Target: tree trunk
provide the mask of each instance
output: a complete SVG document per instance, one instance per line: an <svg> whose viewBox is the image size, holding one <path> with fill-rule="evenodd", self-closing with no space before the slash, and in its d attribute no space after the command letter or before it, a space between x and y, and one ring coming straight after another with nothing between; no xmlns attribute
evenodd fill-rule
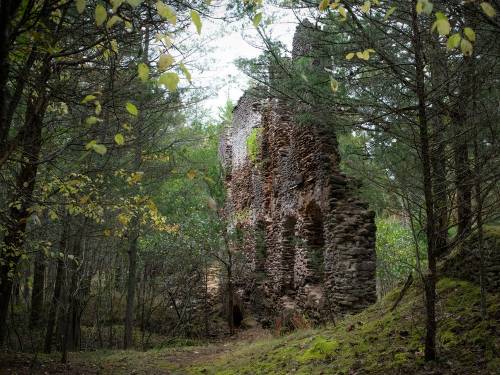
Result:
<svg viewBox="0 0 500 375"><path fill-rule="evenodd" d="M20 251L24 242L24 237L27 221L30 215L29 209L32 204L33 194L38 167L38 161L42 141L41 137L43 122L47 101L45 93L39 93L38 97L32 95L29 100L26 111L22 148L22 160L20 170L16 179L16 191L12 201L18 203L10 208L6 229L7 234L4 239L3 253L1 257L4 261L0 268L0 344L4 340L6 332L6 324L12 289L12 275L16 268L20 257ZM48 67L42 74L42 84L48 79Z"/></svg>
<svg viewBox="0 0 500 375"><path fill-rule="evenodd" d="M428 130L428 125L426 109L426 99L424 67L423 48L417 12L416 11L416 2L415 0L412 9L412 27L413 31L412 40L415 56L416 92L418 103L418 112L420 155L422 164L423 182L425 201L428 266L428 271L424 279L425 291L426 315L425 359L427 361L435 360L437 356L436 351L436 329L435 306L436 270L435 248L436 242L435 221L434 202L432 184L431 153Z"/></svg>
<svg viewBox="0 0 500 375"><path fill-rule="evenodd" d="M8 139L9 127L10 123L8 120L8 99L9 97L7 87L9 76L9 72L10 68L9 63L9 53L11 46L11 37L10 33L11 23L17 10L21 4L21 1L15 0L2 0L0 3L0 150L4 150Z"/></svg>
<svg viewBox="0 0 500 375"><path fill-rule="evenodd" d="M42 316L44 301L45 278L46 266L44 254L39 250L35 256L33 279L32 297L31 301L30 324L30 328L36 328L39 323Z"/></svg>
<svg viewBox="0 0 500 375"><path fill-rule="evenodd" d="M138 231L134 231L130 233L131 237L129 240L128 259L129 267L128 267L127 290L127 295L125 319L124 340L124 349L127 349L133 345L133 330L134 312L136 284L137 253ZM138 222L131 225L137 226Z"/></svg>

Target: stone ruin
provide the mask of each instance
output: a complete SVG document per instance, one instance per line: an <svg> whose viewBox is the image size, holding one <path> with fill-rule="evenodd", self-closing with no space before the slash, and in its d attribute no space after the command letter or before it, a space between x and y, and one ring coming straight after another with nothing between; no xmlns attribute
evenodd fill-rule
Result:
<svg viewBox="0 0 500 375"><path fill-rule="evenodd" d="M319 125L300 125L296 120L297 110L284 100L270 97L261 100L246 92L233 110L233 121L222 138L220 148L222 163L226 173L227 200L225 210L231 228L238 238L234 242L235 252L241 255L243 266L237 281L238 301L259 320L264 322L288 312L298 312L317 322L330 320L348 313L358 312L376 301L375 268L376 270L374 212L356 195L358 183L340 171L340 158L336 137ZM307 39L298 30L294 39L293 58L307 52Z"/></svg>

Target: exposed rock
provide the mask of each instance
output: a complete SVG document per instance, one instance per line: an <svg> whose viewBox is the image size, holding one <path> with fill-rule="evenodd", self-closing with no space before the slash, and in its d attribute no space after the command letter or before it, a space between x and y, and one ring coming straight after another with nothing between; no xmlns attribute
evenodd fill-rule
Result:
<svg viewBox="0 0 500 375"><path fill-rule="evenodd" d="M310 108L289 108L288 103L274 98L258 99L247 93L240 100L234 111L232 126L227 129L221 144L221 159L226 171L227 201L225 210L232 227L240 229L244 234L234 247L243 255L246 264L239 280L240 294L245 296L246 307L262 319L280 315L285 310L297 310L318 321L361 310L376 301L375 272L375 235L374 214L356 195L359 184L343 174L339 169L340 159L336 137L332 132L326 132L324 115L314 115L312 124L304 125L295 120L298 112L307 110L314 114ZM295 35L294 55L312 52L305 37ZM301 28L307 29L313 25L307 24Z"/></svg>

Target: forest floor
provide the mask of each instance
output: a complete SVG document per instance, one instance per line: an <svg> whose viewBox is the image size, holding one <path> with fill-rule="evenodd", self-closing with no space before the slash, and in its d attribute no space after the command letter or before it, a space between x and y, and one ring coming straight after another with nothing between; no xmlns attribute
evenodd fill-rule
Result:
<svg viewBox="0 0 500 375"><path fill-rule="evenodd" d="M477 286L464 281L444 279L438 283L438 337L439 361L427 365L423 359L423 347L424 327L422 293L418 285L411 288L394 311L390 311L399 294L399 289L362 313L348 317L334 326L299 331L285 336L275 337L266 331L258 329L243 331L226 341L202 346L150 350L145 352L135 351L104 351L71 353L67 365L59 364L56 356L40 356L33 362L33 355L19 354L0 354L0 374L238 374L340 374L351 375L374 374L500 374L500 294L488 295L489 320L481 320L479 313L479 291Z"/></svg>

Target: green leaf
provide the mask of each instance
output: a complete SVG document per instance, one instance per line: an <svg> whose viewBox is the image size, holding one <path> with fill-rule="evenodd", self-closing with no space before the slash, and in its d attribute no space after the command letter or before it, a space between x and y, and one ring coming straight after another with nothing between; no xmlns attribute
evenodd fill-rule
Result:
<svg viewBox="0 0 500 375"><path fill-rule="evenodd" d="M396 11L397 7L393 6L391 8L390 7L384 17L384 20L386 20Z"/></svg>
<svg viewBox="0 0 500 375"><path fill-rule="evenodd" d="M99 120L97 117L93 116L90 116L86 118L85 123L88 125L92 125L96 124Z"/></svg>
<svg viewBox="0 0 500 375"><path fill-rule="evenodd" d="M96 24L98 27L102 25L105 21L107 17L107 13L106 10L103 5L99 4L98 4L95 9L95 20Z"/></svg>
<svg viewBox="0 0 500 375"><path fill-rule="evenodd" d="M107 29L108 29L112 28L115 24L122 21L122 20L119 16L115 15L114 15L107 21L106 25Z"/></svg>
<svg viewBox="0 0 500 375"><path fill-rule="evenodd" d="M142 3L142 0L127 0L127 3L131 5L132 7L136 7Z"/></svg>
<svg viewBox="0 0 500 375"><path fill-rule="evenodd" d="M160 71L163 71L169 68L174 63L174 59L171 55L167 54L162 54L159 58L158 63L159 64L157 64Z"/></svg>
<svg viewBox="0 0 500 375"><path fill-rule="evenodd" d="M482 2L480 5L482 9L482 10L487 16L491 18L495 17L496 13L496 11L490 3L486 2Z"/></svg>
<svg viewBox="0 0 500 375"><path fill-rule="evenodd" d="M117 10L124 1L125 0L111 0L111 2L113 13L116 13L117 11Z"/></svg>
<svg viewBox="0 0 500 375"><path fill-rule="evenodd" d="M124 137L121 133L117 133L114 137L115 142L119 145L123 145L125 141Z"/></svg>
<svg viewBox="0 0 500 375"><path fill-rule="evenodd" d="M86 0L76 0L75 4L76 6L76 8L79 14L82 14L85 10L86 4Z"/></svg>
<svg viewBox="0 0 500 375"><path fill-rule="evenodd" d="M184 75L189 82L191 82L192 78L191 74L184 64L182 62L179 66Z"/></svg>
<svg viewBox="0 0 500 375"><path fill-rule="evenodd" d="M256 26L256 29L259 25L261 23L263 14L261 13L257 13L253 18L252 22L255 28Z"/></svg>
<svg viewBox="0 0 500 375"><path fill-rule="evenodd" d="M94 95L87 95L81 102L81 104L85 104L96 99L96 96Z"/></svg>
<svg viewBox="0 0 500 375"><path fill-rule="evenodd" d="M433 7L433 3L428 0L418 0L416 7L416 10L418 14L424 13L428 15L432 13Z"/></svg>
<svg viewBox="0 0 500 375"><path fill-rule="evenodd" d="M101 155L103 155L105 154L107 150L105 146L101 144L98 144L96 140L93 140L86 144L85 149L88 150L92 150Z"/></svg>
<svg viewBox="0 0 500 375"><path fill-rule="evenodd" d="M474 42L476 40L476 36L475 31L471 28L469 27L465 27L463 31L464 31L464 35L466 36L469 41Z"/></svg>
<svg viewBox="0 0 500 375"><path fill-rule="evenodd" d="M157 11L159 15L165 19L170 23L175 26L177 20L175 11L169 6L160 1L159 0L156 4Z"/></svg>
<svg viewBox="0 0 500 375"><path fill-rule="evenodd" d="M127 102L126 105L126 109L131 115L136 116L138 115L138 110L136 106L130 102Z"/></svg>
<svg viewBox="0 0 500 375"><path fill-rule="evenodd" d="M166 86L169 90L173 92L176 91L178 83L179 83L179 78L177 74L173 72L169 72L162 74L159 78L158 83Z"/></svg>
<svg viewBox="0 0 500 375"><path fill-rule="evenodd" d="M334 91L334 93L338 91L339 85L338 81L333 78L331 78L330 83L330 87L332 91L333 93Z"/></svg>
<svg viewBox="0 0 500 375"><path fill-rule="evenodd" d="M436 20L432 26L432 30L433 32L436 28L439 35L445 36L449 34L451 30L451 27L447 17L444 13L440 12L436 12Z"/></svg>
<svg viewBox="0 0 500 375"><path fill-rule="evenodd" d="M105 146L101 144L94 144L92 148L95 152L101 155L104 155L107 151L106 146Z"/></svg>
<svg viewBox="0 0 500 375"><path fill-rule="evenodd" d="M202 24L202 22L199 13L195 10L191 10L191 13L190 11L192 21L196 28L198 34L201 34Z"/></svg>
<svg viewBox="0 0 500 375"><path fill-rule="evenodd" d="M461 35L458 33L456 33L454 34L448 38L447 45L447 49L450 50L457 48L460 44L461 39Z"/></svg>
<svg viewBox="0 0 500 375"><path fill-rule="evenodd" d="M147 82L149 78L149 67L144 63L140 63L138 66L138 75L142 82Z"/></svg>
<svg viewBox="0 0 500 375"><path fill-rule="evenodd" d="M473 51L473 47L472 45L467 39L463 38L462 39L460 44L460 48L464 56L471 56Z"/></svg>

